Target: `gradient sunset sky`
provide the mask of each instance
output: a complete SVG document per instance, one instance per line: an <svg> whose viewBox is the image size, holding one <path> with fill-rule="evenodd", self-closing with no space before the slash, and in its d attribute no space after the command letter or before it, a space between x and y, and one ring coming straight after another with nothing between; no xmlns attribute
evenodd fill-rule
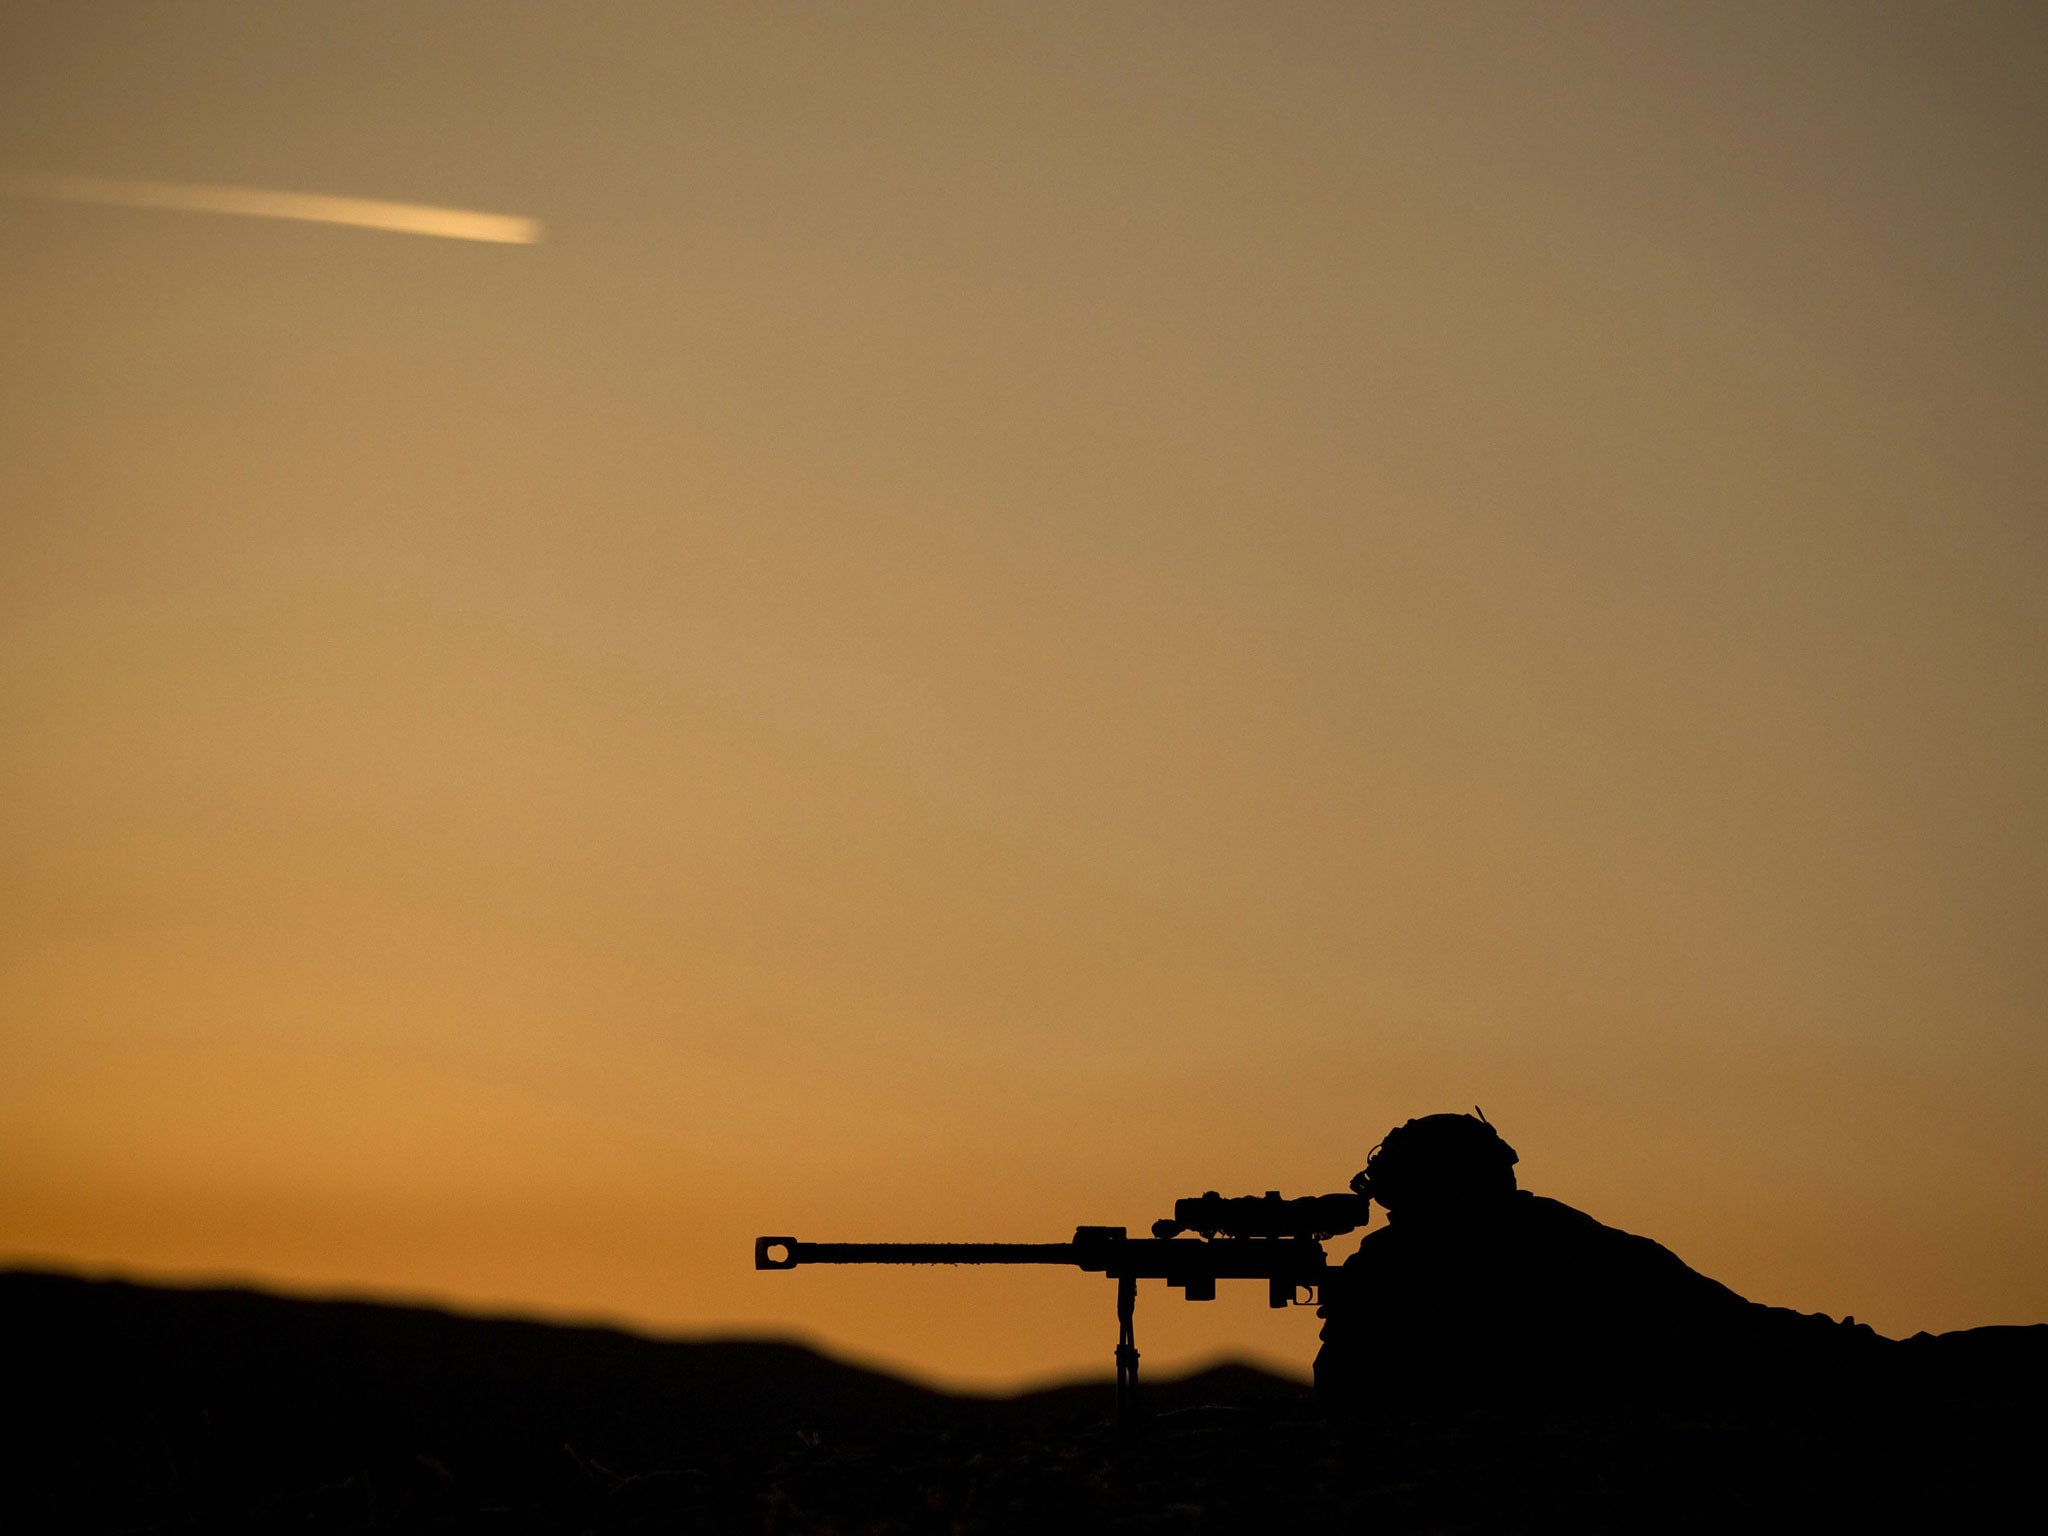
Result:
<svg viewBox="0 0 2048 1536"><path fill-rule="evenodd" d="M1006 1384L1108 1366L1113 1288L1071 1271L752 1271L751 1237L1060 1240L1079 1222L1145 1226L1185 1193L1336 1190L1390 1125L1478 1103L1521 1151L1523 1184L1658 1240L1755 1300L1855 1316L1891 1333L2048 1319L2048 15L2036 4L716 4L0 2L0 1260L442 1300L678 1330L788 1333L950 1383ZM1229 1286L1205 1307L1146 1288L1137 1321L1148 1372L1228 1351L1304 1370L1316 1321ZM312 222L313 201L224 209L224 192L70 196L91 183L367 200L532 221L533 243Z"/></svg>

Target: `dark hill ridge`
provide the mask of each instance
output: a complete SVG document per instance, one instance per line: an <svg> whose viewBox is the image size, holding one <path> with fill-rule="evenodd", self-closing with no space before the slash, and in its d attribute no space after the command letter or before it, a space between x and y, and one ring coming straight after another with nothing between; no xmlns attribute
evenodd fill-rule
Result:
<svg viewBox="0 0 2048 1536"><path fill-rule="evenodd" d="M25 1502L43 1522L146 1526L171 1514L220 1516L348 1482L391 1487L402 1500L484 1486L530 1502L656 1469L700 1467L762 1452L886 1435L933 1442L1006 1425L1085 1423L1109 1411L1109 1385L1089 1382L1008 1399L949 1394L833 1360L794 1343L746 1339L660 1340L609 1327L565 1325L354 1300L307 1300L236 1287L168 1287L19 1270L0 1272L0 1442L17 1465L0 1494L0 1509ZM1243 1405L1306 1400L1305 1386L1244 1366L1223 1366L1152 1390L1162 1410L1210 1400Z"/></svg>
<svg viewBox="0 0 2048 1536"><path fill-rule="evenodd" d="M2048 1501L2048 1404L2041 1385L2044 1329L1979 1330L1939 1344L1944 1366L1887 1390L1792 1402L1770 1395L1681 1411L1511 1412L1480 1403L1422 1418L1393 1403L1359 1423L1324 1424L1301 1384L1238 1365L1147 1388L1154 1416L1140 1436L1107 1425L1108 1383L1084 1383L1008 1399L948 1395L779 1342L656 1340L623 1332L353 1301L309 1301L238 1289L174 1289L16 1270L0 1274L0 1529L31 1531L730 1531L1291 1530L1760 1529L2028 1529Z"/></svg>
<svg viewBox="0 0 2048 1536"><path fill-rule="evenodd" d="M202 1399L212 1413L248 1414L250 1431L284 1439L364 1433L438 1435L483 1423L495 1434L518 1434L526 1417L542 1412L551 1435L573 1426L608 1442L654 1433L739 1440L770 1430L837 1428L874 1419L922 1423L949 1407L947 1396L894 1377L839 1363L793 1343L746 1340L666 1341L604 1326L570 1325L355 1299L304 1299L237 1287L170 1287L19 1271L0 1274L0 1331L20 1384L32 1379L97 1412L123 1398L161 1413L163 1404Z"/></svg>

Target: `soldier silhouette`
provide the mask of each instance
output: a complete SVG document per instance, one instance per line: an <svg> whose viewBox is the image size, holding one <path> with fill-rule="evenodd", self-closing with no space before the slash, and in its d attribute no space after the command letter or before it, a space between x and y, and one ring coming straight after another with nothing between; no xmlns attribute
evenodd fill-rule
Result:
<svg viewBox="0 0 2048 1536"><path fill-rule="evenodd" d="M1317 1394L1332 1411L1354 1411L1385 1403L1470 1402L1477 1391L1495 1400L1552 1402L1697 1395L1736 1386L1841 1389L1870 1378L1890 1344L1864 1326L1752 1303L1649 1239L1608 1227L1570 1206L1516 1188L1516 1153L1481 1115L1436 1114L1409 1121L1385 1136L1354 1185L1384 1206L1389 1223L1370 1233L1325 1289L1323 1343L1315 1367Z"/></svg>

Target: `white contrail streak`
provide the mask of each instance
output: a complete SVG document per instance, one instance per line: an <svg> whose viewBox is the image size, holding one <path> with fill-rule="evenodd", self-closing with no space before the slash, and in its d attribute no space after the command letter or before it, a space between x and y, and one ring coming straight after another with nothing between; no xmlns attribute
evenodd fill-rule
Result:
<svg viewBox="0 0 2048 1536"><path fill-rule="evenodd" d="M453 239L515 244L534 244L542 238L541 222L529 218L469 210L320 194L227 186L139 180L0 176L0 195L135 208L217 213L349 226Z"/></svg>

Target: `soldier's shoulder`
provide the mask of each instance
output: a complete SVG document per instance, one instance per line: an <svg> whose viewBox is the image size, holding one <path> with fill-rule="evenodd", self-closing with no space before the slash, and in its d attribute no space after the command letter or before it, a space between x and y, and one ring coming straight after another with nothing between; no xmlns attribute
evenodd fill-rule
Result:
<svg viewBox="0 0 2048 1536"><path fill-rule="evenodd" d="M1514 1208L1519 1218L1528 1223L1563 1229L1574 1229L1584 1232L1615 1231L1588 1214L1561 1201L1519 1189L1513 1196Z"/></svg>
<svg viewBox="0 0 2048 1536"><path fill-rule="evenodd" d="M1653 1293L1721 1308L1750 1305L1733 1290L1691 1269L1677 1254L1651 1238L1610 1226L1564 1203L1518 1191L1518 1198L1524 1200L1525 1221L1536 1245L1575 1264L1596 1266L1612 1275L1629 1277L1629 1282L1647 1294Z"/></svg>
<svg viewBox="0 0 2048 1536"><path fill-rule="evenodd" d="M1521 1221L1529 1228L1547 1236L1617 1248L1665 1251L1652 1240L1602 1222L1590 1215L1561 1201L1519 1190L1515 1196Z"/></svg>
<svg viewBox="0 0 2048 1536"><path fill-rule="evenodd" d="M1651 1239L1611 1226L1566 1203L1521 1191L1516 1195L1519 1224L1529 1239L1544 1246L1587 1255L1599 1254L1617 1258L1625 1256L1638 1262L1654 1262L1658 1256L1669 1257L1668 1252Z"/></svg>

